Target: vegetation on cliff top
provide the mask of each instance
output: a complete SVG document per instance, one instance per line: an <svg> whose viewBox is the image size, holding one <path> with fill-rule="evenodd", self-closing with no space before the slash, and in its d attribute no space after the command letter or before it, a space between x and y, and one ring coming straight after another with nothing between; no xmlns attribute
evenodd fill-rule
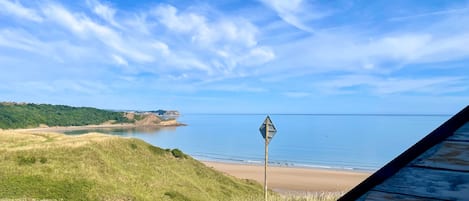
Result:
<svg viewBox="0 0 469 201"><path fill-rule="evenodd" d="M23 199L54 200L181 200L198 200L202 201L219 200L241 200L262 198L262 187L257 183L228 176L214 170L191 158L178 150L165 150L148 144L141 140L98 134L90 134L75 136L67 136L62 134L46 133L21 133L10 131L0 131L0 199L19 200Z"/></svg>
<svg viewBox="0 0 469 201"><path fill-rule="evenodd" d="M24 103L26 104L10 103L2 102L4 103L0 103L0 128L4 129L25 128L30 128L39 127L40 125L55 126L72 126L95 125L101 124L106 122L119 123L133 123L138 120L143 118L139 115L135 115L135 119L131 119L125 116L123 112L118 112L99 109L88 107L74 107L62 105L38 104Z"/></svg>

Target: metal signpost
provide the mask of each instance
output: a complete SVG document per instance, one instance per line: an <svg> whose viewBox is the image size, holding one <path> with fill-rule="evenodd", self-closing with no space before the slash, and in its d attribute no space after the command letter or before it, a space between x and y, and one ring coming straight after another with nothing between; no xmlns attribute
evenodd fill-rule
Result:
<svg viewBox="0 0 469 201"><path fill-rule="evenodd" d="M265 140L265 165L264 184L264 193L265 201L267 201L267 176L268 156L268 145L276 133L277 131L271 120L269 116L267 116L263 123L261 125L259 129L262 135Z"/></svg>

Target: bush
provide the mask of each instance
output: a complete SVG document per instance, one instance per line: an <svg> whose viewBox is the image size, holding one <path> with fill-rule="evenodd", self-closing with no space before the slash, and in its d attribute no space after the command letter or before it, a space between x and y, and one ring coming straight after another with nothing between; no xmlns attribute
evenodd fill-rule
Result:
<svg viewBox="0 0 469 201"><path fill-rule="evenodd" d="M19 166L20 165L30 165L35 163L36 162L36 158L35 157L31 157L19 156L17 160Z"/></svg>
<svg viewBox="0 0 469 201"><path fill-rule="evenodd" d="M47 162L47 158L43 157L41 157L39 161L41 161L39 162L43 164Z"/></svg>
<svg viewBox="0 0 469 201"><path fill-rule="evenodd" d="M174 150L171 150L172 155L176 158L187 158L187 157L181 150L177 149L172 149Z"/></svg>
<svg viewBox="0 0 469 201"><path fill-rule="evenodd" d="M169 197L171 200L178 201L189 201L191 200L182 194L176 191L167 191L169 192L165 192L164 195Z"/></svg>

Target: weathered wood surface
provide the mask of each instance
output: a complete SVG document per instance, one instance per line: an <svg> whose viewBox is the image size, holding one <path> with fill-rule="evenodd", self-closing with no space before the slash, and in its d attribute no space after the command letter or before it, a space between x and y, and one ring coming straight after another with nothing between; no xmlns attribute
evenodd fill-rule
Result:
<svg viewBox="0 0 469 201"><path fill-rule="evenodd" d="M397 173L380 184L374 187L373 190L404 194L409 195L413 195L419 197L424 197L447 200L469 200L469 172L460 172L412 167L404 167Z"/></svg>
<svg viewBox="0 0 469 201"><path fill-rule="evenodd" d="M413 166L419 166L426 167L439 168L451 170L464 171L469 171L469 142L457 141L444 141L441 143L436 145L425 152L410 164Z"/></svg>
<svg viewBox="0 0 469 201"><path fill-rule="evenodd" d="M469 132L469 122L466 123L456 131L456 133L461 132Z"/></svg>
<svg viewBox="0 0 469 201"><path fill-rule="evenodd" d="M454 134L447 139L450 140L454 140L469 141L469 122L465 124L457 130L456 130Z"/></svg>
<svg viewBox="0 0 469 201"><path fill-rule="evenodd" d="M371 190L364 195L360 197L357 201L384 201L382 200L391 201L441 201L441 199L436 199L420 197L399 194L393 193L384 192L376 191Z"/></svg>

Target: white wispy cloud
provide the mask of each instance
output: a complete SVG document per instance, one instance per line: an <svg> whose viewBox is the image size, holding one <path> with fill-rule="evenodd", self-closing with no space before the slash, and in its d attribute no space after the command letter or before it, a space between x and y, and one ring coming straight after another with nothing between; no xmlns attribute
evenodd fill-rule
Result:
<svg viewBox="0 0 469 201"><path fill-rule="evenodd" d="M206 51L201 58L209 57L209 62L203 62L211 68L207 72L211 75L217 75L213 72L217 72L224 76L236 73L238 68L245 66L254 66L263 64L273 60L276 54L269 47L259 45L257 39L259 31L255 25L245 19L238 17L221 17L216 19L212 19L200 13L195 12L191 10L180 10L173 6L164 4L157 7L152 11L157 20L173 33L184 38L185 45L192 46L195 51ZM196 65L200 67L203 65Z"/></svg>
<svg viewBox="0 0 469 201"><path fill-rule="evenodd" d="M291 98L301 98L308 97L312 95L310 92L303 92L295 91L291 91L289 92L284 92L283 95L288 97Z"/></svg>
<svg viewBox="0 0 469 201"><path fill-rule="evenodd" d="M34 29L18 26L6 27L0 32L0 46L26 51L47 57L52 57L60 63L72 62L78 65L77 58L82 58L85 65L95 62L102 64L119 66L125 73L138 74L144 72L148 72L156 74L187 70L187 78L207 79L211 77L230 77L249 73L244 67L262 65L275 59L275 53L270 47L258 44L259 31L256 25L246 19L239 16L226 16L222 15L218 18L213 18L202 12L197 12L197 9L186 10L167 4L158 5L134 12L122 12L110 4L95 0L88 0L84 3L89 10L75 10L58 2L50 1L44 1L34 7L25 7L19 1L13 2L1 0L0 5L12 11L5 15L22 17L32 21ZM42 34L38 35L33 33L35 28L45 32L53 31L54 35Z"/></svg>
<svg viewBox="0 0 469 201"><path fill-rule="evenodd" d="M315 85L317 90L327 93L337 94L352 93L370 93L378 95L387 95L411 93L416 94L432 94L437 95L454 93L467 91L469 88L467 78L461 77L438 77L416 78L388 77L384 77L367 75L349 75L345 76L339 76L326 81L317 82Z"/></svg>
<svg viewBox="0 0 469 201"><path fill-rule="evenodd" d="M41 56L48 59L52 59L58 62L71 61L76 61L79 59L89 58L93 58L93 51L87 48L74 45L66 41L44 41L40 39L34 35L22 29L0 29L0 47L9 48L13 49L20 50ZM10 54L11 59L17 59L21 60L24 58L18 58L12 57Z"/></svg>
<svg viewBox="0 0 469 201"><path fill-rule="evenodd" d="M0 30L0 46L12 48L19 49L27 51L31 51L35 52L40 49L44 47L45 47L44 44L39 41L34 39L32 36L27 33L24 33L24 31L15 30L3 29L4 30Z"/></svg>
<svg viewBox="0 0 469 201"><path fill-rule="evenodd" d="M121 57L117 55L113 54L112 56L111 54L112 59L119 65L121 65L128 66L128 62L124 59Z"/></svg>
<svg viewBox="0 0 469 201"><path fill-rule="evenodd" d="M164 55L168 55L170 54L170 50L168 45L160 41L155 40L149 43L149 45L153 48L159 51Z"/></svg>
<svg viewBox="0 0 469 201"><path fill-rule="evenodd" d="M95 95L110 92L110 87L100 81L82 79L78 80L73 80L57 79L46 81L36 80L24 81L16 83L10 83L7 90L14 91L19 91L27 93L35 93L58 94L64 93L73 94L80 94Z"/></svg>
<svg viewBox="0 0 469 201"><path fill-rule="evenodd" d="M97 23L85 15L75 14L71 12L59 5L51 4L43 8L43 13L47 16L49 20L53 21L64 27L83 40L96 39L101 42L113 51L115 51L137 62L151 62L155 60L154 56L140 50L132 44L132 38L126 40L115 30L108 26Z"/></svg>
<svg viewBox="0 0 469 201"><path fill-rule="evenodd" d="M108 5L102 3L96 0L87 0L87 4L91 7L94 13L99 16L113 26L120 28L122 27L117 23L115 19L116 9Z"/></svg>
<svg viewBox="0 0 469 201"><path fill-rule="evenodd" d="M462 8L457 8L441 10L434 11L422 13L415 14L413 15L403 16L393 17L388 20L392 21L400 21L418 18L423 18L431 16L436 16L452 14L458 14L465 13L469 12L469 7L464 7Z"/></svg>
<svg viewBox="0 0 469 201"><path fill-rule="evenodd" d="M195 34L202 34L200 32L204 32L208 28L206 24L206 18L200 14L194 13L178 13L178 9L173 6L164 4L159 6L154 9L154 13L158 21L163 24L169 29L178 32L189 33L194 31L198 33Z"/></svg>
<svg viewBox="0 0 469 201"><path fill-rule="evenodd" d="M388 72L402 67L407 65L450 61L462 59L469 57L469 28L452 32L441 32L442 28L438 26L427 30L409 31L379 35L370 36L366 34L359 34L359 31L353 30L346 30L342 32L323 32L307 38L279 46L275 50L278 56L278 61L274 63L281 68L287 65L293 68L306 69L304 68L314 69L318 72L325 72L339 70L358 72L381 72L383 71ZM301 54L296 53L298 50L302 50Z"/></svg>
<svg viewBox="0 0 469 201"><path fill-rule="evenodd" d="M240 18L234 20L228 19L221 19L211 20L201 14L188 11L180 11L176 8L170 5L159 5L154 11L155 16L157 16L158 21L165 25L169 29L176 32L189 34L192 40L202 45L211 45L218 42L227 43L237 43L244 46L249 47L255 46L257 44L256 35L258 31L254 25L244 19Z"/></svg>
<svg viewBox="0 0 469 201"><path fill-rule="evenodd" d="M16 1L2 0L0 0L0 9L3 13L7 13L17 17L37 22L40 22L44 19L33 9L27 8L23 6L20 2Z"/></svg>
<svg viewBox="0 0 469 201"><path fill-rule="evenodd" d="M267 91L265 88L259 87L250 86L250 85L242 83L243 84L220 84L213 86L209 85L209 86L200 85L204 88L202 90L214 91L233 92L249 92L254 93L265 92Z"/></svg>
<svg viewBox="0 0 469 201"><path fill-rule="evenodd" d="M257 47L250 50L249 53L241 57L240 63L244 65L250 66L261 63L265 63L275 59L275 54L270 48L262 46L258 47Z"/></svg>
<svg viewBox="0 0 469 201"><path fill-rule="evenodd" d="M327 12L322 11L313 7L310 2L302 0L293 0L289 1L279 0L259 0L264 4L275 11L282 20L287 23L301 30L308 32L315 32L314 28L307 24L307 21L319 19L328 15Z"/></svg>

